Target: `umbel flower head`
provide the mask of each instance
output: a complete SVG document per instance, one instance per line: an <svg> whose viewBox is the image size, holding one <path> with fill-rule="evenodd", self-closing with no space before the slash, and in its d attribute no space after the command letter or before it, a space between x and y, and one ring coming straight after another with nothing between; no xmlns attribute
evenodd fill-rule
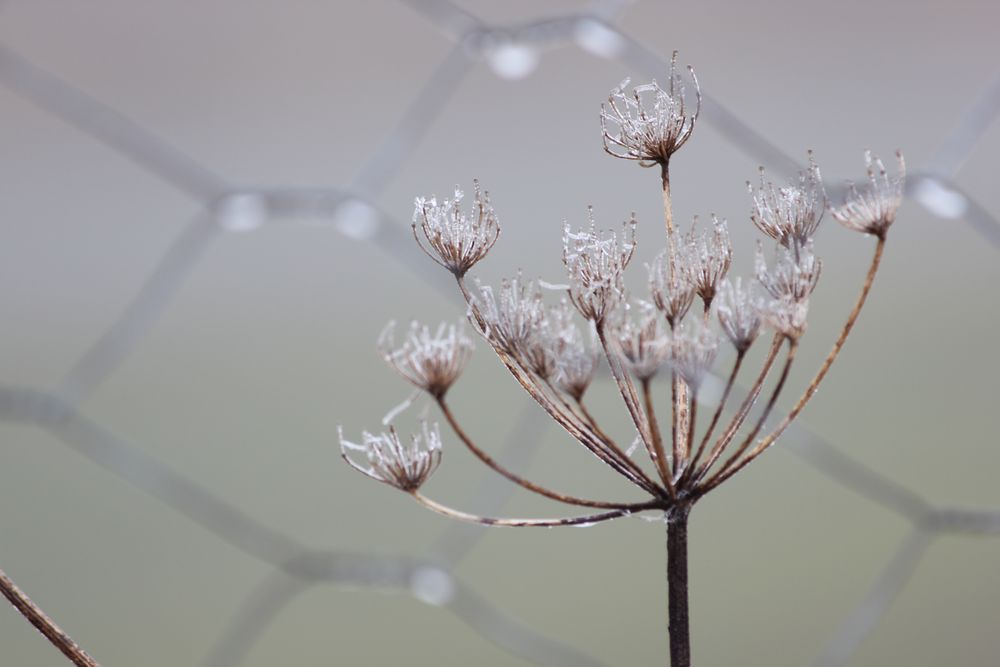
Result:
<svg viewBox="0 0 1000 667"><path fill-rule="evenodd" d="M569 292L570 299L584 318L592 321L599 327L603 325L605 319L625 298L624 272L634 253L636 220L634 214L623 226L622 238L610 231L598 230L594 221L592 208L588 208L590 223L590 228L573 232L568 223L564 223L563 246L563 261L570 281Z"/></svg>
<svg viewBox="0 0 1000 667"><path fill-rule="evenodd" d="M889 176L881 160L876 157L869 150L865 152L868 182L859 190L853 182L849 182L847 196L842 206L831 208L831 215L839 222L847 228L882 237L893 222L902 200L905 177L905 162L901 152L896 151L898 170L896 176Z"/></svg>
<svg viewBox="0 0 1000 667"><path fill-rule="evenodd" d="M470 294L469 320L478 333L495 347L514 357L520 357L528 342L545 320L545 307L537 283L533 281L525 282L520 274L512 278L502 280L498 298L491 286L476 281L477 294Z"/></svg>
<svg viewBox="0 0 1000 667"><path fill-rule="evenodd" d="M437 424L430 427L424 422L421 434L412 434L409 446L403 444L393 426L389 426L389 431L375 434L366 431L362 432L362 444L357 444L344 439L342 429L338 428L342 457L350 466L369 477L406 492L415 492L437 468L441 459L441 440ZM367 467L355 462L349 455L350 451L364 452L367 459Z"/></svg>
<svg viewBox="0 0 1000 667"><path fill-rule="evenodd" d="M598 351L592 326L589 344L573 320L573 310L568 300L562 299L558 305L550 310L550 329L552 337L551 345L555 366L554 381L556 386L577 401L581 400L592 381L597 367Z"/></svg>
<svg viewBox="0 0 1000 667"><path fill-rule="evenodd" d="M463 276L488 253L499 237L500 229L488 192L481 190L479 182L474 180L474 200L470 211L466 213L460 208L465 194L456 188L453 200L446 199L439 202L434 196L428 199L420 197L416 198L412 227L414 236L422 250L436 262L457 276ZM420 240L421 232L430 250Z"/></svg>
<svg viewBox="0 0 1000 667"><path fill-rule="evenodd" d="M761 316L764 306L762 298L757 294L752 283L744 287L742 278L737 278L734 282L726 279L721 282L717 297L717 314L721 327L738 352L742 353L749 348L758 336L761 325Z"/></svg>
<svg viewBox="0 0 1000 667"><path fill-rule="evenodd" d="M805 331L810 296L819 280L822 264L813 251L813 244L811 240L800 246L794 243L790 249L780 245L776 249L777 258L772 268L768 267L761 247L758 242L755 266L755 272L758 281L773 298L764 308L764 315L769 324L785 336L797 340Z"/></svg>
<svg viewBox="0 0 1000 667"><path fill-rule="evenodd" d="M637 379L645 381L656 375L669 353L669 340L662 326L663 319L653 305L646 302L640 302L634 307L623 307L612 322L612 334L617 338L628 368ZM637 310L637 317L632 316Z"/></svg>
<svg viewBox="0 0 1000 667"><path fill-rule="evenodd" d="M714 363L718 348L719 340L717 335L708 327L702 324L700 320L694 320L683 325L676 330L670 342L669 363L677 374L694 392L700 387L705 375Z"/></svg>
<svg viewBox="0 0 1000 667"><path fill-rule="evenodd" d="M787 247L793 243L804 244L813 237L828 203L819 168L815 162L811 151L809 151L809 167L799 173L796 181L786 186L780 187L769 181L765 181L764 168L760 167L760 186L755 189L748 180L747 185L753 200L751 219L760 231Z"/></svg>
<svg viewBox="0 0 1000 667"><path fill-rule="evenodd" d="M639 161L649 166L656 164L666 165L671 157L690 137L701 110L701 91L693 69L688 67L695 94L695 103L693 111L686 99L685 83L677 70L677 51L672 56L667 88L661 88L655 81L635 87L630 93L625 91L630 79L625 79L609 96L607 106L602 105L601 119L605 151L615 157Z"/></svg>
<svg viewBox="0 0 1000 667"><path fill-rule="evenodd" d="M664 315L671 329L675 328L683 319L693 302L696 287L688 266L680 250L680 243L676 237L677 232L672 229L671 233L673 237L667 247L656 256L652 264L647 265L650 293L654 304Z"/></svg>
<svg viewBox="0 0 1000 667"><path fill-rule="evenodd" d="M710 307L720 283L730 268L733 252L726 222L713 215L713 232L697 234L698 219L696 215L686 243L686 266L696 293L701 297L707 311Z"/></svg>
<svg viewBox="0 0 1000 667"><path fill-rule="evenodd" d="M433 334L428 326L412 321L402 344L398 348L394 342L395 322L390 322L379 337L377 347L387 364L408 381L437 398L442 397L461 374L472 353L473 341L455 324L441 323Z"/></svg>

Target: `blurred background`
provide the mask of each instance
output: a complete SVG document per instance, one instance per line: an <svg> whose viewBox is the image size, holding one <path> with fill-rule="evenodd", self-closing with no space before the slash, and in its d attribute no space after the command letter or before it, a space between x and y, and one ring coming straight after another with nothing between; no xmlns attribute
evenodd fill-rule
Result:
<svg viewBox="0 0 1000 667"><path fill-rule="evenodd" d="M644 263L663 246L657 174L602 152L598 106L622 79L662 77L672 49L695 67L707 99L699 127L671 165L677 219L714 212L730 220L738 273L750 271L755 238L745 184L761 163L783 180L812 148L831 188L863 175L863 150L904 151L913 175L868 308L817 398L775 449L700 504L692 516L692 628L698 665L995 666L1000 655L1000 453L996 404L1000 207L994 156L1000 151L997 7L985 1L915 2L490 2L479 0L342 3L277 0L164 3L9 1L0 6L0 309L0 434L0 566L103 665L119 665L609 665L666 664L664 526L632 518L580 530L478 530L453 524L351 471L338 459L336 425L357 438L411 392L375 355L374 340L388 319L460 320L464 311L446 276L407 238L414 195L446 194L478 177L492 193L504 236L476 274L492 282L517 270L559 283L562 220L583 224L590 203L600 225L615 226L633 210L639 218L639 254L630 276L633 293L645 293ZM545 421L482 344L451 398L458 414L483 447L540 482L580 495L631 499L630 489ZM792 388L802 388L827 351L860 286L874 242L826 220L816 241L825 266ZM564 510L497 481L447 433L445 460L426 492L455 507L489 514L547 516ZM5 665L63 665L63 658L7 606L0 606L0 661ZM607 380L596 381L590 403L624 441L632 438ZM418 423L420 401L398 421L404 430Z"/></svg>

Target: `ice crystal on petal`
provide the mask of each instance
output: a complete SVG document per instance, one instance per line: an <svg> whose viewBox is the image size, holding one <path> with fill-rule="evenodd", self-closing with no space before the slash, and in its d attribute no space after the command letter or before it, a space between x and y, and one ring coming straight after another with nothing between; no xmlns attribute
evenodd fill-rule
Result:
<svg viewBox="0 0 1000 667"><path fill-rule="evenodd" d="M371 478L407 492L416 491L439 466L441 458L441 440L437 424L430 427L424 422L421 434L412 434L410 445L404 445L394 427L390 426L389 431L376 434L366 431L362 432L362 444L357 444L344 439L342 429L338 430L343 458L355 469ZM367 467L354 461L350 455L351 451L363 451L367 458Z"/></svg>
<svg viewBox="0 0 1000 667"><path fill-rule="evenodd" d="M670 232L675 237L670 239L669 247L658 254L651 265L647 265L651 297L655 305L665 316L667 321L672 329L681 322L693 302L696 287L685 259L680 252L681 241L676 238L676 232Z"/></svg>
<svg viewBox="0 0 1000 667"><path fill-rule="evenodd" d="M412 227L414 236L422 249L436 262L458 276L463 276L469 269L486 256L499 237L500 229L488 192L481 190L478 181L474 181L474 198L471 210L467 213L460 208L465 194L457 188L453 199L439 201L434 198L416 198ZM421 241L418 226L430 248L426 248Z"/></svg>
<svg viewBox="0 0 1000 667"><path fill-rule="evenodd" d="M868 183L859 190L852 181L848 183L848 194L842 206L831 208L831 215L839 222L847 228L882 237L895 219L897 211L902 201L905 176L905 162L901 153L897 150L898 171L895 176L889 176L881 160L873 156L871 151L866 151L865 156L868 178Z"/></svg>
<svg viewBox="0 0 1000 667"><path fill-rule="evenodd" d="M684 324L675 331L670 343L669 362L674 370L692 390L697 390L714 361L718 351L719 337L698 320Z"/></svg>
<svg viewBox="0 0 1000 667"><path fill-rule="evenodd" d="M723 331L739 352L746 351L755 340L761 327L761 316L764 305L763 300L755 291L751 283L744 287L742 278L737 278L734 282L726 279L721 282L716 301L718 318Z"/></svg>
<svg viewBox="0 0 1000 667"><path fill-rule="evenodd" d="M799 173L796 181L782 188L769 181L765 181L764 168L760 167L760 186L755 189L748 180L747 186L753 200L751 219L762 232L788 248L794 243L804 244L812 238L820 222L827 203L827 199L820 172L810 151L808 168Z"/></svg>
<svg viewBox="0 0 1000 667"><path fill-rule="evenodd" d="M625 299L624 272L634 253L636 220L633 214L629 221L624 223L622 237L611 231L597 230L593 218L592 209L588 209L590 216L590 228L573 232L567 222L564 226L563 246L563 260L570 282L569 296L572 302L583 316L601 327L606 317Z"/></svg>
<svg viewBox="0 0 1000 667"><path fill-rule="evenodd" d="M643 380L650 379L657 373L664 362L669 351L669 339L663 328L663 320L652 304L640 302L633 308L624 308L613 318L611 333L618 339L626 365L636 378ZM633 317L633 311L638 311L638 317Z"/></svg>
<svg viewBox="0 0 1000 667"><path fill-rule="evenodd" d="M733 253L727 226L725 220L721 220L713 214L713 232L698 234L696 230L698 220L696 216L686 242L686 266L695 290L708 308L714 298L720 281L724 278L730 267Z"/></svg>
<svg viewBox="0 0 1000 667"><path fill-rule="evenodd" d="M789 299L797 301L805 301L813 291L819 279L822 263L814 254L812 241L800 246L794 244L790 249L779 245L776 250L777 257L773 267L769 268L763 254L762 246L758 242L755 264L755 274L760 283L774 299Z"/></svg>
<svg viewBox="0 0 1000 667"><path fill-rule="evenodd" d="M403 343L397 347L394 340L395 322L390 322L379 337L376 347L384 360L405 379L436 397L443 396L460 375L469 359L473 348L472 340L455 324L441 323L433 334L429 327L414 321L410 325Z"/></svg>
<svg viewBox="0 0 1000 667"><path fill-rule="evenodd" d="M654 164L667 164L670 158L690 137L701 110L701 94L697 79L692 68L688 67L695 94L695 104L693 112L686 100L686 86L677 68L677 52L673 53L667 87L662 89L655 81L635 87L631 92L625 92L630 80L625 80L611 92L606 106L602 105L601 114L604 148L611 156Z"/></svg>

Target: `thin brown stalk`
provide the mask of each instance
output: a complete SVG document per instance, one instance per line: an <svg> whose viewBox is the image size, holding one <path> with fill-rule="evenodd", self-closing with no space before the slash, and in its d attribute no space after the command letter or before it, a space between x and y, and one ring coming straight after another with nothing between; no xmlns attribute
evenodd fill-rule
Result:
<svg viewBox="0 0 1000 667"><path fill-rule="evenodd" d="M772 391L770 397L754 427L730 458L723 464L719 471L709 478L703 485L703 492L707 492L729 477L729 472L739 461L741 456L745 453L765 424L777 402L779 396L786 382L798 348L798 342L794 339L789 339L789 346L784 365L778 381Z"/></svg>
<svg viewBox="0 0 1000 667"><path fill-rule="evenodd" d="M693 474L696 482L703 478L722 454L742 425L754 404L773 365L784 339L783 334L775 334L770 349L762 367L754 383L727 427L715 444L708 458L698 471Z"/></svg>
<svg viewBox="0 0 1000 667"><path fill-rule="evenodd" d="M0 592L13 606L20 613L74 664L80 667L100 667L99 663L92 658L64 632L0 569Z"/></svg>
<svg viewBox="0 0 1000 667"><path fill-rule="evenodd" d="M502 466L475 444L471 438L459 424L445 399L441 397L436 400L443 414L457 436L473 454L489 467L512 482L528 490L553 500L573 505L598 508L614 508L619 509L631 506L626 503L621 503L590 500L554 491L526 479Z"/></svg>
<svg viewBox="0 0 1000 667"><path fill-rule="evenodd" d="M510 527L545 527L589 525L600 522L611 520L646 510L663 508L663 501L653 501L630 508L625 508L597 514L574 517L538 519L520 519L485 517L464 512L449 507L430 499L416 491L409 492L417 502L438 514L465 522L491 526Z"/></svg>
<svg viewBox="0 0 1000 667"><path fill-rule="evenodd" d="M815 393L826 374L838 355L860 314L866 301L879 267L884 249L886 238L884 233L878 240L869 269L857 300L846 321L832 349L805 390L786 417L782 420L772 433L762 439L749 455L723 478L720 483L740 470L755 459L775 442L789 425L798 415Z"/></svg>
<svg viewBox="0 0 1000 667"><path fill-rule="evenodd" d="M732 369L729 375L722 395L705 432L701 440L697 451L692 458L682 477L684 480L689 479L695 470L720 419L731 392L745 356L745 350L739 350Z"/></svg>
<svg viewBox="0 0 1000 667"><path fill-rule="evenodd" d="M646 413L648 418L653 439L653 446L657 456L656 461L660 475L664 478L671 478L671 472L668 465L661 432L655 412L654 402L652 397L651 382L651 378L644 378L641 383L641 386Z"/></svg>

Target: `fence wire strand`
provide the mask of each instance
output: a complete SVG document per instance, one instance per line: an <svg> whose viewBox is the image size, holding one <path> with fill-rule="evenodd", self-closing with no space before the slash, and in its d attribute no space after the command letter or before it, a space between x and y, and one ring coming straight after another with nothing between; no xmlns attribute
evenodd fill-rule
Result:
<svg viewBox="0 0 1000 667"><path fill-rule="evenodd" d="M626 0L594 2L584 12L509 25L490 25L447 0L399 0L448 35L455 43L347 187L326 189L244 188L234 185L124 115L0 44L0 83L184 193L203 207L203 213L187 224L150 272L126 307L51 391L0 386L0 420L38 427L80 455L159 501L240 551L272 567L236 609L202 664L206 667L235 667L242 663L269 624L303 592L316 585L395 591L452 611L480 635L511 654L538 665L601 667L601 663L571 646L548 637L497 608L454 574L454 569L481 538L483 530L458 524L445 530L423 558L371 553L318 551L270 527L81 414L79 403L103 385L146 337L169 302L211 244L226 230L244 230L284 218L322 219L352 239L371 242L438 288L451 287L411 254L405 225L380 209L377 200L437 118L447 99L456 94L471 65L499 43L515 43L538 49L574 45L599 57L614 58L651 77L665 72L668 61L621 30L615 22L630 3ZM848 612L810 667L845 666L878 624L914 572L922 554L937 537L946 534L1000 536L1000 512L939 506L856 460L799 422L784 436L790 450L823 475L911 522L910 532L856 607ZM947 223L962 220L1000 250L1000 227L995 217L961 190L953 179L1000 111L999 77L987 85L925 167L910 182L906 194ZM711 96L705 96L703 115L731 145L781 173L793 174L801 165ZM516 421L500 456L515 470L526 468L548 424L529 403ZM494 475L478 486L477 504L486 509L501 509L514 488ZM941 191L950 197L951 208L940 207Z"/></svg>

